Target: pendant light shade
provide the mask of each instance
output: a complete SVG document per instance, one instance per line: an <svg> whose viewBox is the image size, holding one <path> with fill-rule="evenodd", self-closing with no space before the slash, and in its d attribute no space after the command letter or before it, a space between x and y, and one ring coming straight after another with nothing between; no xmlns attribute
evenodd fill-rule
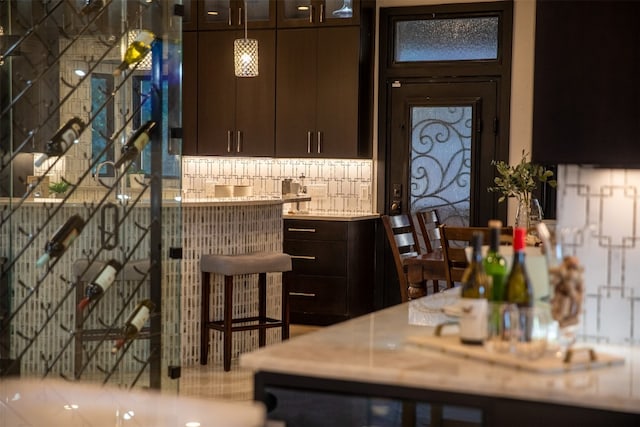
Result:
<svg viewBox="0 0 640 427"><path fill-rule="evenodd" d="M254 39L243 38L234 40L234 55L235 75L238 77L255 77L259 75L258 41Z"/></svg>
<svg viewBox="0 0 640 427"><path fill-rule="evenodd" d="M259 75L258 52L258 41L255 39L247 39L247 3L246 0L244 2L244 39L236 39L234 42L234 60L235 76L240 77L255 77Z"/></svg>

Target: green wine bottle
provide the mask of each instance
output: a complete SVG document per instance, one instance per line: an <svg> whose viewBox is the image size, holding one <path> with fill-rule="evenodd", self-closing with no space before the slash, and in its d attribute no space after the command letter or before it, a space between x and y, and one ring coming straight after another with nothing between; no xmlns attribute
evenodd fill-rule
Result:
<svg viewBox="0 0 640 427"><path fill-rule="evenodd" d="M150 134L156 126L156 121L148 121L138 128L121 149L121 157L115 162L114 168L117 169L126 162L134 160L143 150L150 140Z"/></svg>
<svg viewBox="0 0 640 427"><path fill-rule="evenodd" d="M492 281L491 291L489 295L489 300L495 302L499 302L503 301L504 295L504 285L507 273L507 267L505 258L499 253L499 246L502 223L498 220L491 220L488 224L490 232L490 245L486 256L483 261L483 264L487 275L491 277Z"/></svg>
<svg viewBox="0 0 640 427"><path fill-rule="evenodd" d="M139 302L135 309L131 313L124 325L121 332L121 338L117 340L112 348L112 353L116 353L123 347L125 343L136 338L155 309L155 304L150 299L146 299Z"/></svg>
<svg viewBox="0 0 640 427"><path fill-rule="evenodd" d="M488 306L487 295L489 291L491 280L485 272L482 257L482 233L473 233L471 244L473 249L472 258L462 277L462 284L460 305L462 313L460 317L460 339L463 344L468 344L481 345L486 337L487 331L487 322Z"/></svg>
<svg viewBox="0 0 640 427"><path fill-rule="evenodd" d="M504 301L515 304L519 307L531 307L534 303L533 287L525 266L525 246L527 229L523 227L518 227L514 229L513 249L513 259L510 272L506 281Z"/></svg>
<svg viewBox="0 0 640 427"><path fill-rule="evenodd" d="M121 64L112 73L117 76L134 64L142 60L147 54L151 50L151 46L155 38L155 36L153 32L146 30L141 30L133 42L128 46Z"/></svg>

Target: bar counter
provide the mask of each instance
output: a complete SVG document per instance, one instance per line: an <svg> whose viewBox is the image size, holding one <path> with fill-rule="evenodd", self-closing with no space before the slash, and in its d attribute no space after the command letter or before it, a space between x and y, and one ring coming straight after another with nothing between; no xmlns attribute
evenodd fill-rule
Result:
<svg viewBox="0 0 640 427"><path fill-rule="evenodd" d="M436 325L450 319L440 309L456 300L458 289L453 289L442 293L401 304L240 356L240 365L255 372L256 400L264 399L268 390L273 387L295 390L316 390L323 393L410 400L466 406L482 410L482 425L626 425L640 425L640 349L636 346L588 345L600 351L623 356L625 360L623 365L556 374L533 373L464 358L431 350L408 343L408 337L426 334L432 335Z"/></svg>

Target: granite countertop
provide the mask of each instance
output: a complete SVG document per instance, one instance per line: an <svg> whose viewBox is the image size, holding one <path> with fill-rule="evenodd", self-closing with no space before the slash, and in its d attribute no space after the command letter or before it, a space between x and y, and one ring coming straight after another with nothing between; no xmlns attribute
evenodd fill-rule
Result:
<svg viewBox="0 0 640 427"><path fill-rule="evenodd" d="M288 203L302 202L311 200L310 196L286 196L288 197L266 195L264 196L230 197L220 198L183 199L180 201L173 199L164 199L162 203L164 207L179 206L187 207L208 206L240 206L263 205L274 205ZM37 198L35 199L29 199L22 202L25 205L58 204L64 199L60 198ZM21 199L17 198L12 199L8 198L0 198L0 205L12 203L19 203ZM72 207L83 206L85 202L75 200L65 201L65 205ZM149 199L142 199L135 206L150 206ZM116 200L109 200L113 202Z"/></svg>
<svg viewBox="0 0 640 427"><path fill-rule="evenodd" d="M623 356L625 360L623 365L556 374L528 372L469 359L409 344L409 337L433 333L436 325L448 319L440 309L456 300L458 289L448 291L395 306L332 326L245 354L240 356L240 366L255 370L313 377L381 384L528 400L545 403L553 403L634 413L640 413L640 377L636 374L640 368L640 346L614 346L594 345L595 350Z"/></svg>
<svg viewBox="0 0 640 427"><path fill-rule="evenodd" d="M313 220L334 221L358 221L363 220L376 219L380 217L380 214L376 213L370 213L362 214L364 213L350 214L301 214L297 213L295 214L284 214L282 218L287 219Z"/></svg>

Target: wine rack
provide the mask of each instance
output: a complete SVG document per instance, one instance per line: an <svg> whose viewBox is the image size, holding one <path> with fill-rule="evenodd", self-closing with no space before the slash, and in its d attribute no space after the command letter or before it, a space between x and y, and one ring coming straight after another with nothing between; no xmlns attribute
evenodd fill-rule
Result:
<svg viewBox="0 0 640 427"><path fill-rule="evenodd" d="M165 187L180 193L180 176L167 177L163 167L168 155L168 128L180 128L181 17L174 14L174 2L165 0L57 0L37 1L0 0L0 376L61 377L68 380L116 384L123 387L175 388L164 374L170 366L180 365L179 324L180 266L168 258L169 246L180 246L180 204L162 200ZM76 307L95 268L111 258L123 265L113 286L80 312ZM128 341L115 355L111 352L113 341L121 337L123 323L140 300L150 299L155 307L138 336ZM129 172L143 167L146 178L133 188ZM173 141L170 155L179 165L179 151ZM44 188L63 192L56 197L43 197ZM144 30L148 44L131 43ZM149 131L136 133L146 121ZM138 82L142 80L150 82L144 90ZM137 275L124 275L134 267Z"/></svg>

